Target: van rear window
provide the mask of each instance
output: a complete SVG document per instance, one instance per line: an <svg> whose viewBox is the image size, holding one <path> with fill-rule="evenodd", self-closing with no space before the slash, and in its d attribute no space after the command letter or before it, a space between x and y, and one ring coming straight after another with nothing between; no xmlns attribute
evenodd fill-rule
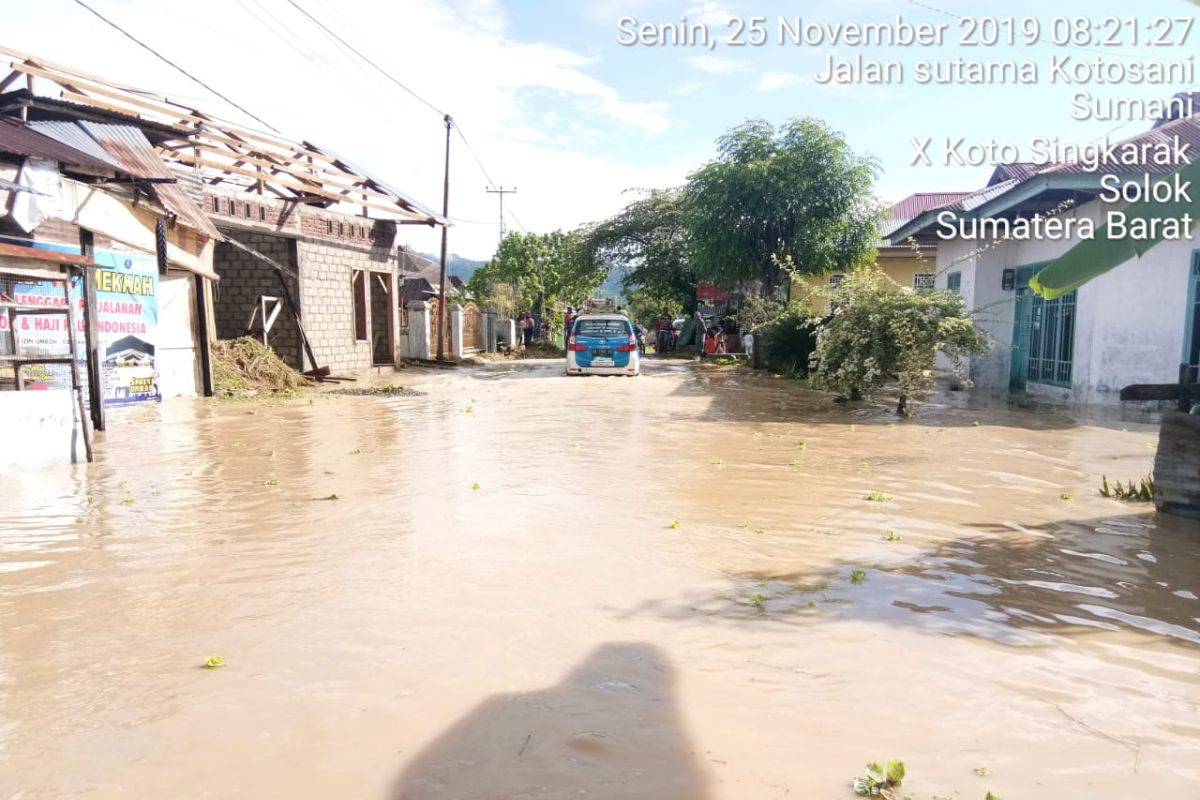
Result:
<svg viewBox="0 0 1200 800"><path fill-rule="evenodd" d="M574 330L575 335L589 337L614 337L627 336L632 330L630 323L626 320L608 319L581 319L576 322Z"/></svg>

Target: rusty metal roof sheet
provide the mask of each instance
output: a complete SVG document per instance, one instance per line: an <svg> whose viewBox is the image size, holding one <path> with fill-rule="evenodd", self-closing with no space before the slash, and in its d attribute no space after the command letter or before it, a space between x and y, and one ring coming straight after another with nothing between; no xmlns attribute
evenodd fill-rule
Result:
<svg viewBox="0 0 1200 800"><path fill-rule="evenodd" d="M30 157L54 161L66 165L109 171L113 168L112 164L32 129L19 120L0 118L0 152L23 157Z"/></svg>
<svg viewBox="0 0 1200 800"><path fill-rule="evenodd" d="M889 215L890 220L905 221L910 220L923 213L959 200L967 196L971 192L937 192L933 193L915 193L893 205Z"/></svg>
<svg viewBox="0 0 1200 800"><path fill-rule="evenodd" d="M83 121L73 122L31 122L34 129L50 138L85 153L134 178L152 182L151 191L162 205L189 226L219 240L221 235L203 211L183 187L175 186L176 176L163 161L144 134L137 127Z"/></svg>
<svg viewBox="0 0 1200 800"><path fill-rule="evenodd" d="M1200 115L1176 120L1118 142L1114 147L1119 148L1132 146L1146 152L1158 148L1174 149L1177 140L1181 145L1187 143L1193 156L1188 163L1195 160L1196 153L1200 153ZM1169 174L1177 171L1187 164L1155 163L1152 159L1138 158L1134 164L1104 164L1102 173L1123 174ZM1097 173L1080 162L1072 162L1052 166L1042 171L1038 175L1072 175Z"/></svg>
<svg viewBox="0 0 1200 800"><path fill-rule="evenodd" d="M28 127L37 132L104 162L115 170L127 172L89 133L74 122L45 121L43 122L27 122Z"/></svg>

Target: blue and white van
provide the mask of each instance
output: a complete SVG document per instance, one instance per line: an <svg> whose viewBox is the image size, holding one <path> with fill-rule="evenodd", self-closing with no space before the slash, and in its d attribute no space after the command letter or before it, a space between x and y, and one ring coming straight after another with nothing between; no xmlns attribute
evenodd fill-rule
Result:
<svg viewBox="0 0 1200 800"><path fill-rule="evenodd" d="M640 371L640 358L636 336L631 321L624 316L617 314L584 314L575 319L567 341L566 370L569 375L591 374L637 376Z"/></svg>

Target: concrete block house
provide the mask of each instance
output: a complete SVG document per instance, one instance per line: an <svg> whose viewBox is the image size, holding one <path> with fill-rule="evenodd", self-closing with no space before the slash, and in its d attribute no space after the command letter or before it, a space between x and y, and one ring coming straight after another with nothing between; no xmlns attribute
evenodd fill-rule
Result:
<svg viewBox="0 0 1200 800"><path fill-rule="evenodd" d="M1121 152L1142 154L1125 164L1107 164L1095 170L1082 163L1008 164L998 167L985 187L957 200L925 211L894 230L887 240L894 245L915 241L936 250L936 288L959 293L997 345L989 355L970 360L970 377L979 390L998 392L1018 389L1055 401L1094 404L1116 404L1121 387L1141 383L1164 384L1177 382L1181 363L1200 371L1200 243L1195 236L1160 242L1140 258L1134 257L1055 300L1045 300L1029 289L1032 276L1081 241L1089 223L1099 229L1110 211L1124 206L1102 202L1104 175L1115 175L1119 181L1167 178L1187 163L1164 163L1155 155L1182 149L1188 162L1200 155L1200 115L1159 121L1152 129L1116 144ZM1055 219L1065 234L1024 236L1012 233L1036 218Z"/></svg>

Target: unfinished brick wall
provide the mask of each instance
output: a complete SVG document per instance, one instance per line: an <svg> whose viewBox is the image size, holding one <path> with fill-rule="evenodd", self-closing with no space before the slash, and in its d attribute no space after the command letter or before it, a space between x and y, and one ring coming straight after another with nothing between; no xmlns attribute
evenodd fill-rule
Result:
<svg viewBox="0 0 1200 800"><path fill-rule="evenodd" d="M214 268L221 279L215 288L215 319L218 339L231 339L244 335L251 312L262 295L282 298L282 289L276 273L269 265L224 242L217 244L214 254ZM222 228L222 232L297 272L294 241L284 237L247 231ZM302 352L298 328L288 308L284 305L269 333L268 342L284 361L300 369ZM288 276L287 284L303 315L304 309L296 281Z"/></svg>
<svg viewBox="0 0 1200 800"><path fill-rule="evenodd" d="M389 247L360 247L324 241L299 240L298 247L301 270L301 303L305 328L320 364L329 367L336 373L349 374L371 367L373 363L372 332L376 326L372 324L372 303L365 303L367 340L356 339L352 285L354 270L367 270L368 285L375 280L371 272L379 272L390 285L394 285L395 255ZM393 302L387 310L389 314L398 315L398 309Z"/></svg>

